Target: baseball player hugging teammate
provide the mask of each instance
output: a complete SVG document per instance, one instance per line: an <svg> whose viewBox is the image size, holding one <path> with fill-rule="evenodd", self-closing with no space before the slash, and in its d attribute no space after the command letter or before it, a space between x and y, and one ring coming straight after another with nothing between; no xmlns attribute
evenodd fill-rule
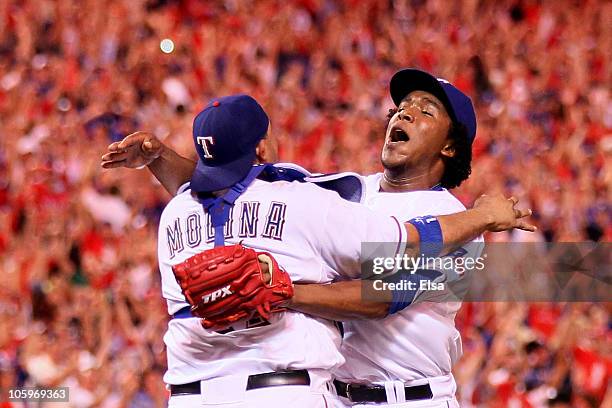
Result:
<svg viewBox="0 0 612 408"><path fill-rule="evenodd" d="M137 167L146 163L171 193L183 182L190 179L166 207L160 222L158 246L163 293L171 318L164 338L168 351L168 370L164 378L171 391L170 406L281 407L323 407L331 404L365 406L381 405L442 407L457 406L451 367L461 354L461 342L453 320L460 303L415 302L416 292L394 291L387 303L363 301L359 277L362 242L395 242L392 252L383 247L384 257L428 255L478 256L484 231L499 231L513 228L534 229L521 219L531 212L515 209L516 199L483 196L468 211L445 189L455 187L470 175L471 144L475 136L476 120L470 99L450 84L419 70L402 70L391 79L391 96L397 107L391 114L381 158L386 171L361 179L351 174L310 180L299 167L264 164L276 161L276 145L266 113L251 97L240 95L215 99L194 119L193 137L199 159L197 166L174 153L149 134L138 132L111 146L103 159L103 167ZM446 271L413 271L394 274L444 282ZM331 320L345 321L344 340ZM345 200L340 196L362 201L370 208Z"/></svg>

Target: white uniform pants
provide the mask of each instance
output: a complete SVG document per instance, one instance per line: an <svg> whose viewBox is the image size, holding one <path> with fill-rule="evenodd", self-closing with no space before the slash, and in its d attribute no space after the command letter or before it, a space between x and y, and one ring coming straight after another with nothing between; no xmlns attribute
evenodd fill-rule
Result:
<svg viewBox="0 0 612 408"><path fill-rule="evenodd" d="M345 398L337 397L337 408L349 407L356 408L390 407L388 408L459 408L459 404L455 397L456 385L452 375L422 379L409 382L393 381L377 384L385 386L387 393L387 403L352 403ZM406 401L404 393L404 387L420 385L429 383L434 398L426 400L420 400Z"/></svg>
<svg viewBox="0 0 612 408"><path fill-rule="evenodd" d="M329 394L315 393L309 390L307 386L278 386L248 391L244 394L245 398L242 402L211 403L205 402L201 395L172 396L169 401L168 408L265 408L334 408L332 397Z"/></svg>
<svg viewBox="0 0 612 408"><path fill-rule="evenodd" d="M454 397L445 401L441 400L413 401L406 402L402 403L376 403L364 404L348 405L343 402L335 407L339 408L349 407L354 408L369 408L378 407L401 408L459 408L460 406L457 400Z"/></svg>
<svg viewBox="0 0 612 408"><path fill-rule="evenodd" d="M168 408L335 408L334 395L328 390L332 388L329 375L319 376L310 371L311 386L299 385L278 386L261 388L246 391L246 382L249 376L239 376L225 377L201 382L202 394L170 396Z"/></svg>

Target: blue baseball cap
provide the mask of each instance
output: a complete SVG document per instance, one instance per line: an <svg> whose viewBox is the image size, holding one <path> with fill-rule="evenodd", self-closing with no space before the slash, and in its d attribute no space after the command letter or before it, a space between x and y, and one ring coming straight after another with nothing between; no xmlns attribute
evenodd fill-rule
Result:
<svg viewBox="0 0 612 408"><path fill-rule="evenodd" d="M193 191L202 192L211 192L231 187L246 176L255 162L257 145L266 135L269 124L269 118L263 109L255 99L248 95L240 94L213 99L195 118L193 125L193 137L195 146L199 159L191 179L190 187Z"/></svg>
<svg viewBox="0 0 612 408"><path fill-rule="evenodd" d="M390 94L396 106L410 93L416 90L420 90L428 92L437 97L444 105L451 119L455 123L466 126L468 139L471 144L474 140L476 135L476 116L473 104L470 98L446 80L437 78L426 72L416 69L404 69L395 73L391 79L390 84Z"/></svg>

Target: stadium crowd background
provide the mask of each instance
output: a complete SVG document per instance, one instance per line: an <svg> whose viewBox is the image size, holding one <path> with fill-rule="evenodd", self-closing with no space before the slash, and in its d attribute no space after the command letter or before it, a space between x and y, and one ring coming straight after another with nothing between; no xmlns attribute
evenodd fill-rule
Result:
<svg viewBox="0 0 612 408"><path fill-rule="evenodd" d="M169 196L144 170L100 170L100 157L109 143L136 129L151 130L185 155L193 155L190 124L197 109L214 96L242 92L253 94L271 114L273 129L281 138L281 158L318 171L353 170L368 173L380 170L378 159L390 101L386 84L399 67L416 66L450 80L471 96L477 105L479 128L474 148L473 176L454 193L468 206L482 192L502 191L517 196L535 211L538 234L501 234L491 238L507 241L609 241L612 236L611 209L612 159L611 44L612 3L596 1L427 1L423 0L373 1L306 0L298 1L201 1L160 2L104 0L6 0L0 2L0 320L0 385L69 385L73 407L163 407L167 395L162 382L165 360L162 336L167 322L156 264L156 222ZM455 370L462 407L612 407L610 304L473 303L465 305L456 320L464 339L464 357ZM172 38L176 49L166 55L159 49L161 38ZM0 401L0 407L21 406Z"/></svg>

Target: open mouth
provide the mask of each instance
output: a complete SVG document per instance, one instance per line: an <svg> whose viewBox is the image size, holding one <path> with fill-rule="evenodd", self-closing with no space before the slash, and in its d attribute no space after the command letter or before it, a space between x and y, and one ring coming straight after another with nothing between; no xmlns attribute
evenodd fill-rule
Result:
<svg viewBox="0 0 612 408"><path fill-rule="evenodd" d="M410 138L408 134L403 130L399 128L396 128L391 131L390 136L390 141L393 142L406 142L410 140Z"/></svg>

